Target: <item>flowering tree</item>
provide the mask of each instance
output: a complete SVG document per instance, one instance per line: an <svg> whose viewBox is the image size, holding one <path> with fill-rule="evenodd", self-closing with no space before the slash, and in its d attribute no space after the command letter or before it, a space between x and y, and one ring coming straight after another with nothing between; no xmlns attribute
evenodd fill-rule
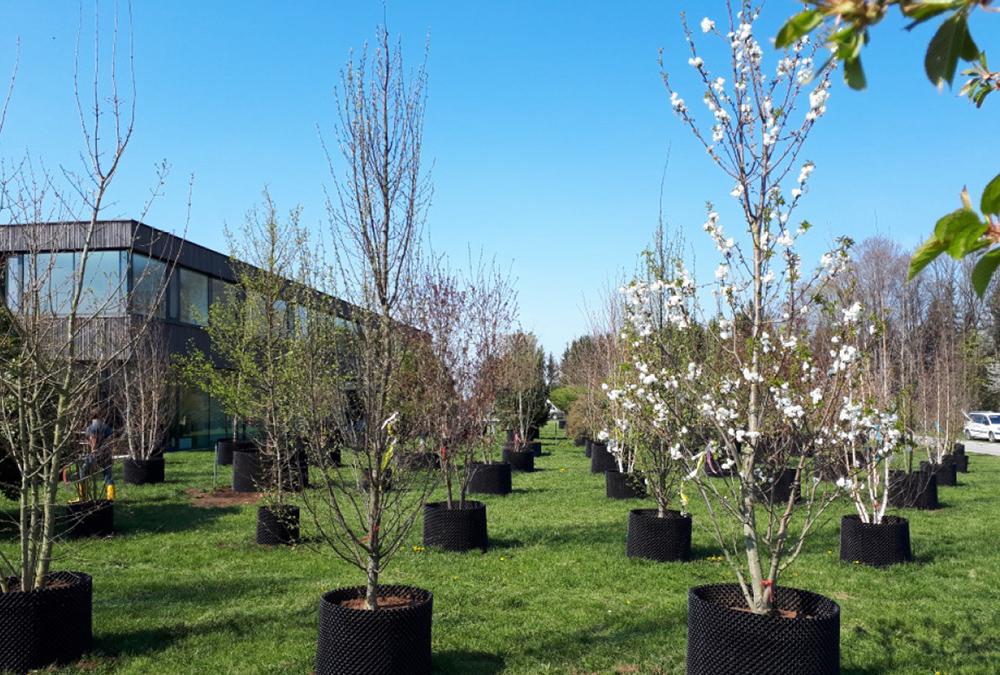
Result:
<svg viewBox="0 0 1000 675"><path fill-rule="evenodd" d="M497 366L500 370L500 389L497 409L500 417L515 433L515 447L520 451L528 441L528 432L531 427L537 427L544 423L548 413L544 361L544 353L533 334L517 332L507 336Z"/></svg>
<svg viewBox="0 0 1000 675"><path fill-rule="evenodd" d="M762 48L752 33L760 7L747 0L729 8L728 31L707 17L699 24L703 33L729 46L728 78L713 74L698 54L691 31L685 26L693 66L703 86L702 98L711 116L707 131L664 72L673 110L704 146L710 158L734 183L730 194L738 204L745 226L739 242L724 231L720 217L710 202L704 228L722 256L712 286L716 309L706 314L699 309L697 285L681 267L672 277L634 288L639 296L630 302L642 310L630 314L633 332L653 348L668 349L642 317L662 312L664 321L699 348L697 360L663 364L657 373L635 364L653 426L675 446L707 506L712 530L734 572L751 611L764 614L773 610L773 588L782 572L794 561L823 510L836 496L813 473L830 461L830 429L850 399L850 375L861 361L857 347L843 340L857 319L860 308L841 309L823 293L845 268L850 240L840 239L836 248L822 256L817 270L806 275L795 246L809 225L789 225L815 166L799 157L809 133L827 108L830 70L814 68L815 48L802 39L781 55L773 74L766 70ZM713 452L732 473L716 481L701 471L708 452ZM824 316L829 327L825 332L814 329ZM798 110L802 100L809 105L804 113Z"/></svg>

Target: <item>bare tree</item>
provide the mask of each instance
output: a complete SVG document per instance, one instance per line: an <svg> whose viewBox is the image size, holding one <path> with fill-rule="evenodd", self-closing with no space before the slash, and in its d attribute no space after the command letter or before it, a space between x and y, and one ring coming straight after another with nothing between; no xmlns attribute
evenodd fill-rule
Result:
<svg viewBox="0 0 1000 675"><path fill-rule="evenodd" d="M173 401L173 372L168 351L162 333L151 326L146 333L123 357L123 361L112 385L112 401L121 425L121 439L129 458L136 461L148 460L162 453L175 412Z"/></svg>

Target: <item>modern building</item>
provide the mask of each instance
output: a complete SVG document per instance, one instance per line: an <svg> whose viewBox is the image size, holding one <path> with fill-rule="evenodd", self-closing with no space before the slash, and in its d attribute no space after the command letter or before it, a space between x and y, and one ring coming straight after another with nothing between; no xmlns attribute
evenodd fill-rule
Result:
<svg viewBox="0 0 1000 675"><path fill-rule="evenodd" d="M84 282L86 293L81 299L77 314L100 317L94 323L102 335L130 329L136 316L153 316L170 354L184 353L193 347L209 353L210 341L204 326L211 305L223 298L227 288L236 282L235 266L228 256L134 220L100 221L91 236ZM78 268L89 223L72 222L0 226L0 260L3 264L3 297L10 308L18 307L31 255L37 268L44 265L53 290L45 298L47 309L57 316L66 312L70 302L66 291ZM206 449L229 434L229 423L220 405L205 392L180 384L174 393L176 416L171 435L173 449ZM351 308L345 303L325 295L337 316L347 322Z"/></svg>

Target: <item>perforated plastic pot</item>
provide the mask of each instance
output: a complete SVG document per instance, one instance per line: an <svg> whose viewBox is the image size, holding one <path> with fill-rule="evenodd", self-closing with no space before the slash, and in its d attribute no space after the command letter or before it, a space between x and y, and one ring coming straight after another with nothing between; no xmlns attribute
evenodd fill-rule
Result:
<svg viewBox="0 0 1000 675"><path fill-rule="evenodd" d="M936 476L922 471L909 473L902 471L892 470L890 474L889 493L889 506L897 508L913 508L927 510L931 510L939 508Z"/></svg>
<svg viewBox="0 0 1000 675"><path fill-rule="evenodd" d="M794 469L786 468L778 472L772 472L773 483L758 483L758 489L760 498L773 504L778 504L787 502L791 496L794 484L796 471ZM795 485L796 501L800 495L800 488Z"/></svg>
<svg viewBox="0 0 1000 675"><path fill-rule="evenodd" d="M642 498L646 496L646 492L645 485L642 478L633 474L626 474L614 469L605 472L606 492L606 496L611 499L631 499Z"/></svg>
<svg viewBox="0 0 1000 675"><path fill-rule="evenodd" d="M501 463L473 463L468 467L469 479L467 489L469 493L506 495L512 492L512 474L511 465L505 461Z"/></svg>
<svg viewBox="0 0 1000 675"><path fill-rule="evenodd" d="M894 516L885 516L880 524L863 523L856 514L843 516L841 522L840 545L840 557L842 561L858 563L877 567L883 567L912 561L912 554L908 519Z"/></svg>
<svg viewBox="0 0 1000 675"><path fill-rule="evenodd" d="M687 675L834 675L840 672L840 608L835 602L823 596L803 590L778 586L775 593L775 604L778 609L797 613L794 618L779 614L759 615L745 610L747 606L739 586L735 584L720 584L690 588L688 595Z"/></svg>
<svg viewBox="0 0 1000 675"><path fill-rule="evenodd" d="M921 462L920 467L921 471L936 476L938 486L957 486L957 467L951 455L943 455L941 463L935 464L925 461Z"/></svg>
<svg viewBox="0 0 1000 675"><path fill-rule="evenodd" d="M92 577L81 572L55 572L48 575L49 584L44 588L27 592L15 591L0 594L0 671L22 673L56 664L66 664L77 660L92 647ZM18 580L10 577L7 581L16 587Z"/></svg>
<svg viewBox="0 0 1000 675"><path fill-rule="evenodd" d="M258 506L256 528L256 543L263 545L290 545L298 542L299 538L300 508L290 505L269 507Z"/></svg>
<svg viewBox="0 0 1000 675"><path fill-rule="evenodd" d="M232 487L235 492L257 492L263 484L265 476L259 453L239 450L233 453L233 466Z"/></svg>
<svg viewBox="0 0 1000 675"><path fill-rule="evenodd" d="M109 536L114 533L114 502L106 500L94 500L96 501L74 502L66 506L64 527L67 535L71 537L100 537Z"/></svg>
<svg viewBox="0 0 1000 675"><path fill-rule="evenodd" d="M233 461L233 453L239 449L238 443L231 440L218 440L216 443L216 459L218 465L231 465Z"/></svg>
<svg viewBox="0 0 1000 675"><path fill-rule="evenodd" d="M658 517L657 509L634 509L629 512L626 551L627 556L631 558L640 558L662 562L685 561L690 558L691 545L692 520L690 515L683 515L675 510L669 510L663 518Z"/></svg>
<svg viewBox="0 0 1000 675"><path fill-rule="evenodd" d="M165 458L161 455L145 460L134 460L127 457L123 463L123 476L126 484L138 485L164 483L165 477Z"/></svg>
<svg viewBox="0 0 1000 675"><path fill-rule="evenodd" d="M958 456L965 455L965 447L964 443L959 442L955 442L953 445L952 455L957 457Z"/></svg>
<svg viewBox="0 0 1000 675"><path fill-rule="evenodd" d="M422 452L408 453L399 457L399 462L400 466L409 470L432 470L440 468L440 456L436 452Z"/></svg>
<svg viewBox="0 0 1000 675"><path fill-rule="evenodd" d="M603 473L610 470L616 470L617 466L616 462L612 454L608 451L606 443L591 442L590 468L592 473Z"/></svg>
<svg viewBox="0 0 1000 675"><path fill-rule="evenodd" d="M445 502L431 502L424 505L423 542L425 546L451 551L462 552L478 548L485 553L488 548L488 539L486 505L477 501L465 501L465 508L459 508L456 501L450 510Z"/></svg>
<svg viewBox="0 0 1000 675"><path fill-rule="evenodd" d="M502 453L503 461L508 463L512 470L526 472L534 472L534 461L535 455L531 452L521 452L515 451L505 446Z"/></svg>
<svg viewBox="0 0 1000 675"><path fill-rule="evenodd" d="M530 441L526 446L527 449L532 452L535 457L540 457L542 453L542 446L540 441Z"/></svg>
<svg viewBox="0 0 1000 675"><path fill-rule="evenodd" d="M379 596L400 596L412 598L412 605L373 611L342 606L342 602L365 597L365 587L337 589L324 594L320 601L319 631L315 667L317 675L411 675L424 675L432 672L432 654L431 649L433 596L429 591L407 586L379 586Z"/></svg>
<svg viewBox="0 0 1000 675"><path fill-rule="evenodd" d="M588 459L592 457L592 449L593 441L589 439L585 439L585 445L584 443L585 451L585 455Z"/></svg>
<svg viewBox="0 0 1000 675"><path fill-rule="evenodd" d="M586 445L587 439L583 437L577 437L573 439L573 441L574 445L578 447L583 447Z"/></svg>

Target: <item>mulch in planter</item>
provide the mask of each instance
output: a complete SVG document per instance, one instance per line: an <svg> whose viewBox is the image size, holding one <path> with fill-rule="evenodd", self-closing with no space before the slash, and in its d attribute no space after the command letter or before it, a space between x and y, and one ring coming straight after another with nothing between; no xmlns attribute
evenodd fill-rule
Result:
<svg viewBox="0 0 1000 675"><path fill-rule="evenodd" d="M688 595L687 675L759 674L786 675L835 675L840 672L840 608L834 601L812 592L780 586L775 589L775 605L779 612L769 615L760 615L749 612L738 584L719 584L690 588Z"/></svg>
<svg viewBox="0 0 1000 675"><path fill-rule="evenodd" d="M610 470L617 470L617 463L613 455L608 451L606 443L592 442L591 445L590 468L592 473L603 473Z"/></svg>
<svg viewBox="0 0 1000 675"><path fill-rule="evenodd" d="M505 495L512 493L512 471L511 466L508 462L494 463L481 463L475 462L470 464L467 470L469 477L467 489L469 493Z"/></svg>
<svg viewBox="0 0 1000 675"><path fill-rule="evenodd" d="M943 455L941 463L933 463L926 461L920 462L920 470L926 473L933 474L937 479L937 486L957 486L957 467L951 455Z"/></svg>
<svg viewBox="0 0 1000 675"><path fill-rule="evenodd" d="M605 471L606 496L611 499L630 499L643 498L647 495L644 481L640 475L622 473L616 469Z"/></svg>
<svg viewBox="0 0 1000 675"><path fill-rule="evenodd" d="M503 461L508 463L511 466L512 470L526 472L534 472L534 461L535 457L533 453L529 451L522 452L513 450L505 446L502 452Z"/></svg>
<svg viewBox="0 0 1000 675"><path fill-rule="evenodd" d="M889 506L897 508L913 508L927 510L931 510L939 508L937 489L937 476L920 471L909 473L897 470L891 470L889 480Z"/></svg>
<svg viewBox="0 0 1000 675"><path fill-rule="evenodd" d="M266 507L261 505L257 510L256 533L256 543L262 545L289 545L297 543L299 539L300 508L290 505Z"/></svg>
<svg viewBox="0 0 1000 675"><path fill-rule="evenodd" d="M429 591L407 586L379 586L379 598L387 607L372 611L363 608L365 587L336 589L323 595L320 602L320 623L315 665L316 675L341 675L347 673L379 675L426 675L432 672L432 654L431 649L433 596Z"/></svg>
<svg viewBox="0 0 1000 675"><path fill-rule="evenodd" d="M0 671L22 673L56 664L67 664L77 660L92 647L92 577L81 572L53 572L48 575L48 584L43 588L26 592L16 591L0 594ZM11 588L18 587L19 579L8 578Z"/></svg>
<svg viewBox="0 0 1000 675"><path fill-rule="evenodd" d="M105 537L114 534L114 502L107 500L97 500L82 502L74 502L67 504L63 523L65 532L69 537Z"/></svg>
<svg viewBox="0 0 1000 675"><path fill-rule="evenodd" d="M126 458L123 463L123 474L125 483L135 485L156 484L165 482L165 460L162 454L143 460L138 460Z"/></svg>
<svg viewBox="0 0 1000 675"><path fill-rule="evenodd" d="M840 560L847 562L855 562L871 566L881 567L908 562L913 560L910 538L909 524L907 519L894 516L884 516L880 524L863 523L857 514L843 516L841 521L840 544Z"/></svg>
<svg viewBox="0 0 1000 675"><path fill-rule="evenodd" d="M489 544L488 539L486 505L482 502L466 500L464 508L459 508L457 501L453 503L453 508L447 508L446 502L431 502L424 505L423 545L450 551L463 552L476 549L486 552Z"/></svg>
<svg viewBox="0 0 1000 675"><path fill-rule="evenodd" d="M690 560L691 548L692 519L690 515L682 515L679 511L669 510L663 518L658 517L658 509L634 509L629 511L626 551L628 558L641 558L660 562L685 561Z"/></svg>

